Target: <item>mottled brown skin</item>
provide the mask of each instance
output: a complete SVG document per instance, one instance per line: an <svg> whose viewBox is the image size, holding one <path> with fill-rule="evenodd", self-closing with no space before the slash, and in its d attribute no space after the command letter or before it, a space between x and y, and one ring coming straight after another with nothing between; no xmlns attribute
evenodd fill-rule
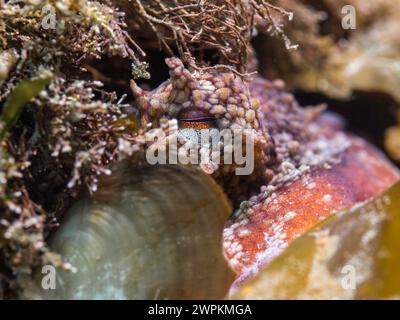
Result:
<svg viewBox="0 0 400 320"><path fill-rule="evenodd" d="M177 118L180 127L209 128L240 128L250 130L255 139L255 170L251 176L238 177L234 173L234 167L222 164L212 174L238 209L224 228L224 251L230 265L238 273L234 288L256 273L284 250L291 241L311 228L320 221L340 210L366 200L384 191L400 178L399 172L374 148L358 138L344 134L340 122L331 117L319 117L323 108L301 108L291 94L286 92L284 82L280 80L270 81L258 77L243 79L232 73L188 71L178 58L166 59L171 78L152 91L144 91L133 82L131 86L141 112L142 127L157 127L162 122Z"/></svg>
<svg viewBox="0 0 400 320"><path fill-rule="evenodd" d="M282 80L271 82L258 77L248 78L242 78L230 71L223 72L215 70L207 71L189 71L178 58L170 58L165 61L170 70L170 78L152 91L146 91L142 89L132 80L131 87L141 114L141 127L146 128L157 128L162 123L168 120L177 119L180 127L185 128L189 127L199 129L214 127L221 129L245 130L250 133L254 142L254 172L247 176L238 176L234 173L236 166L224 164L212 172L213 176L223 187L225 191L235 205L257 193L260 187L268 183L279 169L279 165L288 158L300 153L302 146L308 138L307 127L315 118L319 111L301 109L292 95L285 92ZM211 115L216 121L190 122L188 118L207 118ZM298 144L297 148L291 147Z"/></svg>
<svg viewBox="0 0 400 320"><path fill-rule="evenodd" d="M236 205L247 198L252 189L257 188L271 177L271 171L266 169L274 162L273 140L262 124L263 115L259 109L258 100L252 98L247 82L232 72L222 72L212 71L208 72L190 71L184 67L183 63L178 58L169 58L166 62L170 70L170 78L152 91L144 91L132 80L131 87L141 114L141 124L143 128L150 126L155 129L163 122L177 118L180 128L187 128L204 129L214 127L219 129L246 130L252 135L254 143L255 170L252 175L239 177L234 174L235 165L225 165L212 172L214 178L223 186L225 191ZM216 121L190 122L188 118L207 118L212 116Z"/></svg>

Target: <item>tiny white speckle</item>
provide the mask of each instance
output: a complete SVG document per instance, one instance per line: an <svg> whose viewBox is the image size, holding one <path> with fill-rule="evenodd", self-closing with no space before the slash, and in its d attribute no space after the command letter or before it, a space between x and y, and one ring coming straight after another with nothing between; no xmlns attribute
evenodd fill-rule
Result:
<svg viewBox="0 0 400 320"><path fill-rule="evenodd" d="M229 262L232 267L236 266L240 263L239 262L237 259L233 258L232 260L231 258Z"/></svg>
<svg viewBox="0 0 400 320"><path fill-rule="evenodd" d="M231 242L225 240L223 243L223 247L226 249L230 247L231 246Z"/></svg>
<svg viewBox="0 0 400 320"><path fill-rule="evenodd" d="M297 214L295 213L297 212L291 211L287 213L286 213L284 217L283 218L284 221L287 221L293 219Z"/></svg>
<svg viewBox="0 0 400 320"><path fill-rule="evenodd" d="M244 254L244 252L242 251L238 252L234 255L235 260L236 259L241 259Z"/></svg>
<svg viewBox="0 0 400 320"><path fill-rule="evenodd" d="M239 231L238 234L239 237L244 237L250 234L251 232L247 229L243 229Z"/></svg>
<svg viewBox="0 0 400 320"><path fill-rule="evenodd" d="M311 189L310 190L315 188L316 187L316 183L314 182L311 183L307 185L307 189Z"/></svg>
<svg viewBox="0 0 400 320"><path fill-rule="evenodd" d="M230 247L229 250L231 254L233 254L237 252L242 251L243 247L242 246L239 242L233 242Z"/></svg>
<svg viewBox="0 0 400 320"><path fill-rule="evenodd" d="M324 202L328 202L332 201L332 197L333 199L332 195L328 194L326 194L325 196L324 194L323 200Z"/></svg>
<svg viewBox="0 0 400 320"><path fill-rule="evenodd" d="M288 243L281 243L280 245L279 243L279 248L282 249L284 249L288 247Z"/></svg>
<svg viewBox="0 0 400 320"><path fill-rule="evenodd" d="M238 226L239 228L239 223L235 222L237 223L232 224L230 228L233 230L235 230Z"/></svg>
<svg viewBox="0 0 400 320"><path fill-rule="evenodd" d="M279 235L279 239L282 239L283 240L287 238L287 233L283 233Z"/></svg>
<svg viewBox="0 0 400 320"><path fill-rule="evenodd" d="M233 233L234 232L230 229L226 228L223 232L224 236L227 236L225 237L232 235Z"/></svg>
<svg viewBox="0 0 400 320"><path fill-rule="evenodd" d="M282 225L278 224L276 225L274 225L272 229L272 231L275 235L276 234L282 230Z"/></svg>

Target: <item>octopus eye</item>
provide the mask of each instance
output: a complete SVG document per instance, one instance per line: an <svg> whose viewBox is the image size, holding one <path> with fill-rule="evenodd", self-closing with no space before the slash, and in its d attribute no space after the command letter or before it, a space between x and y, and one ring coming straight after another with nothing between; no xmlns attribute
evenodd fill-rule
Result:
<svg viewBox="0 0 400 320"><path fill-rule="evenodd" d="M209 129L217 127L215 117L205 110L196 108L190 108L182 110L179 114L178 119L179 127L183 129L189 128L192 129Z"/></svg>

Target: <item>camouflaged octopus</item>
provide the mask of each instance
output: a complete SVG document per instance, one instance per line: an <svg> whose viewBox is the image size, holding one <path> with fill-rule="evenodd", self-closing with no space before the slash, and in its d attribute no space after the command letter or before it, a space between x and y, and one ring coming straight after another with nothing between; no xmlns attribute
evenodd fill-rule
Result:
<svg viewBox="0 0 400 320"><path fill-rule="evenodd" d="M243 79L231 72L189 72L178 58L167 59L171 79L153 91L145 92L132 82L132 88L142 112L142 123L157 123L163 119L187 120L188 115L196 119L199 113L206 119L215 118L217 129L232 128L250 129L254 136L256 153L254 174L247 177L238 177L223 165L212 174L233 203L240 206L226 225L224 231L224 250L231 267L239 274L235 286L251 276L281 252L295 238L306 231L320 220L339 210L365 200L386 189L398 180L399 173L379 152L360 139L344 133L341 121L333 115L320 115L324 107L301 108L292 94L286 92L284 83L281 79L272 82L257 76L247 79Z"/></svg>
<svg viewBox="0 0 400 320"><path fill-rule="evenodd" d="M121 162L111 175L100 180L99 189L93 196L85 195L72 207L61 227L52 238L52 249L77 268L78 272L62 274L60 288L50 293L52 298L199 298L221 298L255 274L286 248L294 239L308 230L321 220L344 208L365 200L385 190L399 179L399 172L374 148L361 139L344 132L342 122L334 116L322 113L323 107L301 108L292 94L285 92L285 83L281 80L269 81L256 76L244 78L228 70L188 70L178 58L166 59L171 78L152 91L145 91L132 81L131 86L140 114L140 123L143 131L165 127L167 123L177 126L169 135L184 129L242 129L252 136L254 143L254 170L251 175L235 176L235 164L221 163L210 166L175 165L139 166L133 161ZM180 139L177 153L184 142Z"/></svg>
<svg viewBox="0 0 400 320"><path fill-rule="evenodd" d="M215 179L223 185L225 191L235 203L245 199L260 186L266 184L272 179L282 163L300 154L302 147L310 134L306 128L319 114L320 108L306 110L300 109L297 103L292 95L284 92L284 85L282 81L271 82L258 78L246 81L232 72L202 72L198 71L190 72L177 57L165 60L169 68L170 79L151 92L144 91L132 80L131 87L141 112L141 124L143 128L150 124L154 129L169 120L177 119L179 129L192 128L197 130L212 128L222 129L242 130L252 135L255 150L254 158L255 168L254 173L246 177L234 176L233 169L236 165L223 164L219 169L217 164L214 168L202 167L207 173L213 174Z"/></svg>

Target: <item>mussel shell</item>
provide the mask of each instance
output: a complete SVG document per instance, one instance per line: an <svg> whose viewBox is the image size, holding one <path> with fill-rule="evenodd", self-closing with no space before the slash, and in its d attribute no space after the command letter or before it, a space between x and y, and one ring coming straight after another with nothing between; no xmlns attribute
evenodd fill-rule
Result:
<svg viewBox="0 0 400 320"><path fill-rule="evenodd" d="M208 176L196 169L178 166L166 166L152 167L136 170L126 164L118 167L111 176L102 178L97 192L92 196L86 195L76 202L66 215L65 220L50 241L52 250L62 255L63 259L77 268L77 273L57 271L56 290L43 290L42 297L57 299L216 299L225 297L234 277L223 256L222 243L222 234L223 226L231 212L231 207L219 186Z"/></svg>

